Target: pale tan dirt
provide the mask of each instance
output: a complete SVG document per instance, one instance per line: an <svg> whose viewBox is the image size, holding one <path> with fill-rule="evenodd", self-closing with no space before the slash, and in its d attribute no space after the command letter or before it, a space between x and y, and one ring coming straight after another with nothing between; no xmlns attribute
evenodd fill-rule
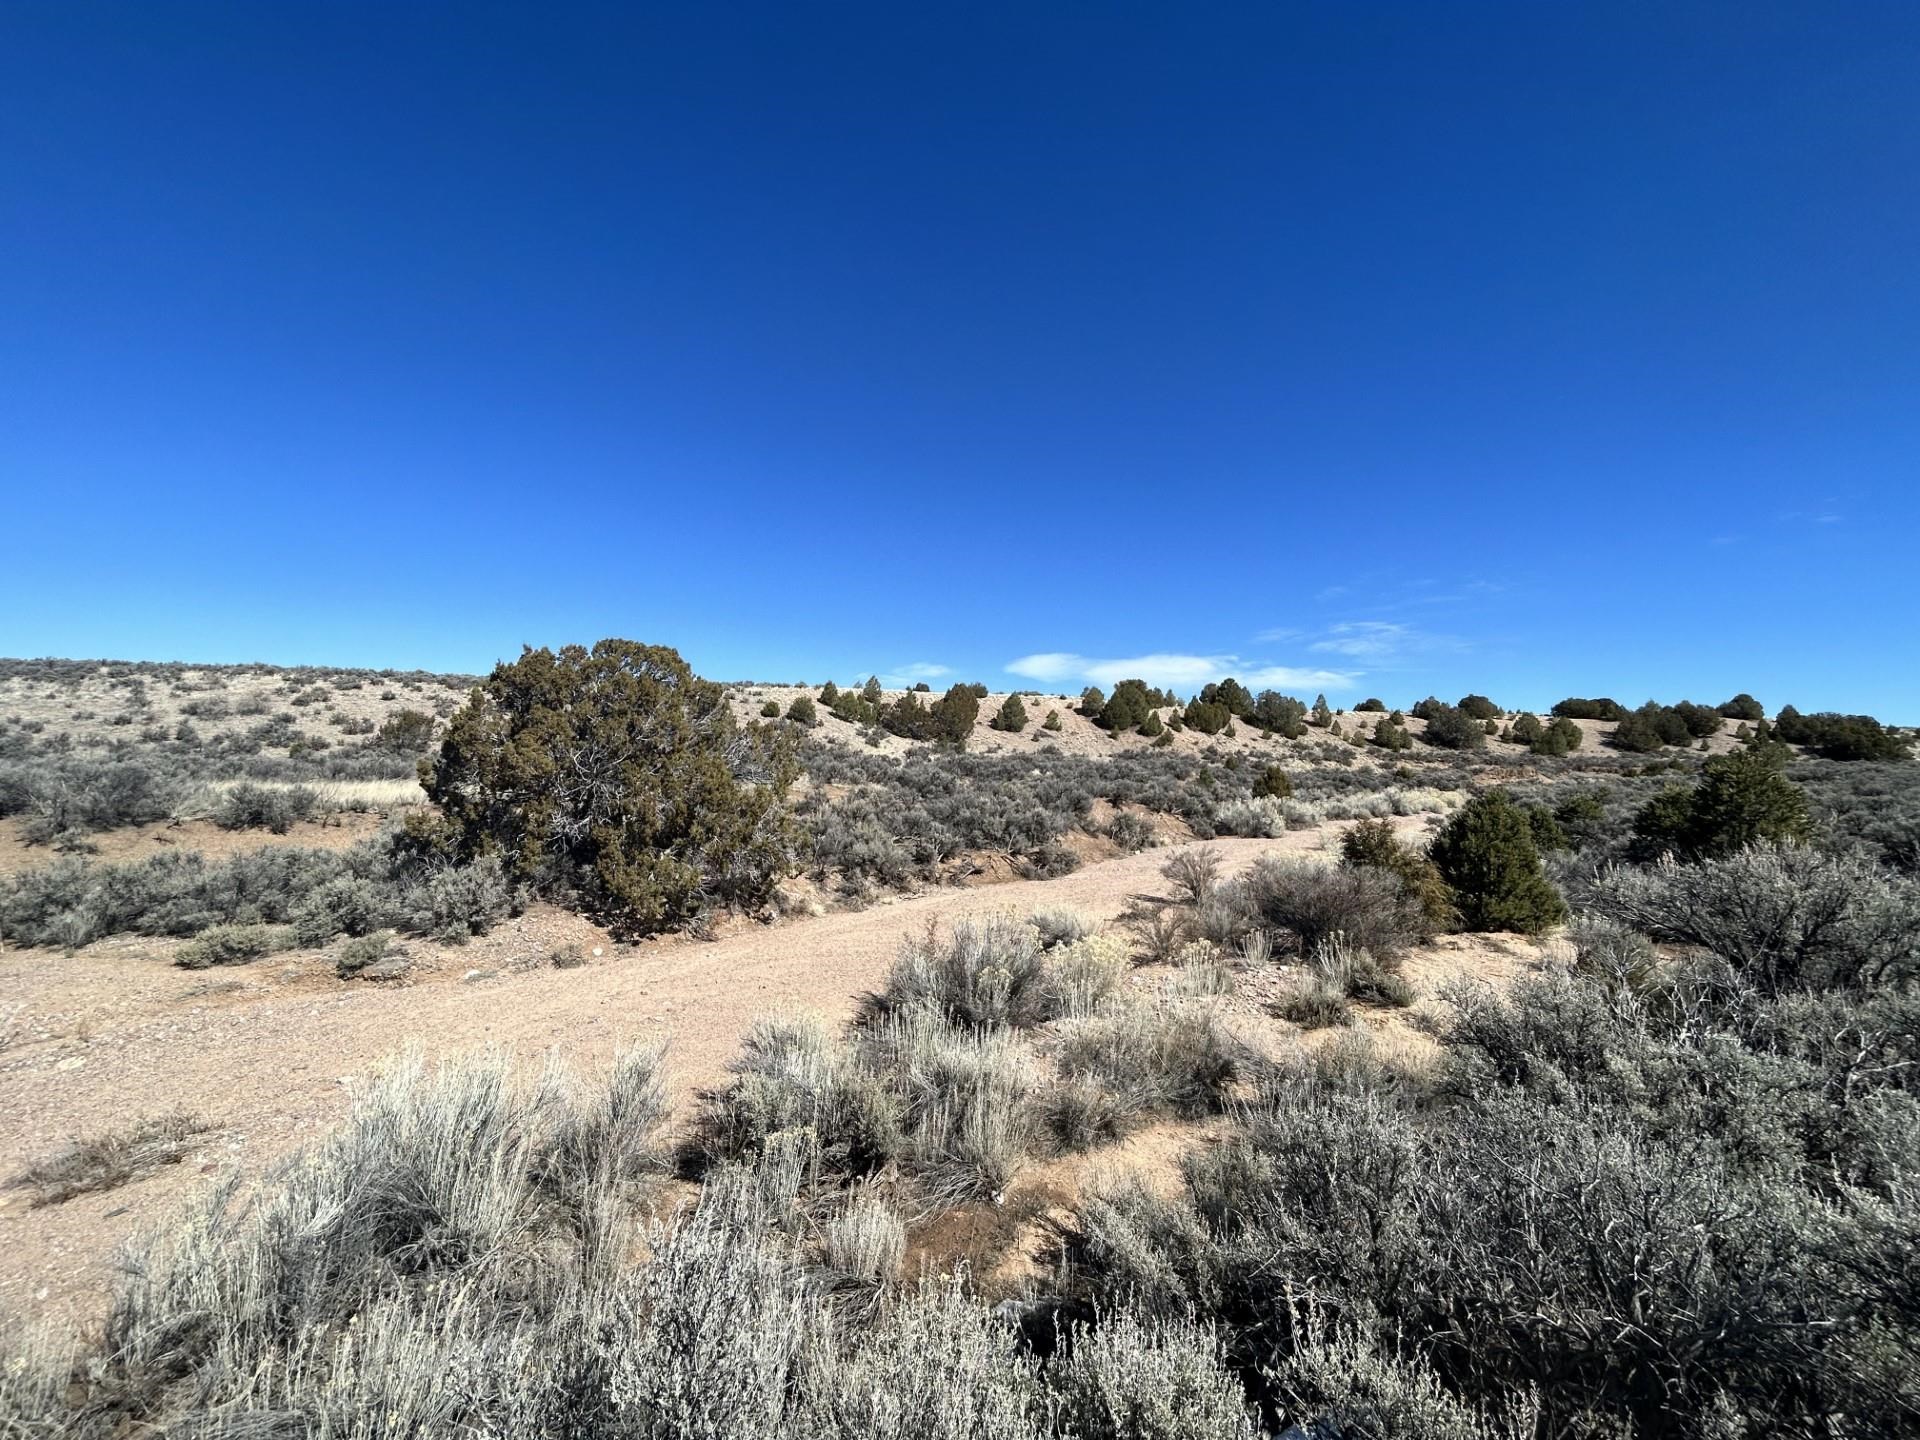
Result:
<svg viewBox="0 0 1920 1440"><path fill-rule="evenodd" d="M317 820L296 822L281 836L261 829L230 831L204 820L165 821L87 835L84 858L100 863L132 862L170 851L197 852L211 859L264 848L345 849L380 832L388 818L378 813L348 811L331 814ZM31 869L62 858L51 846L28 843L23 834L25 823L17 819L0 820L0 875Z"/></svg>
<svg viewBox="0 0 1920 1440"><path fill-rule="evenodd" d="M412 1044L434 1057L482 1046L508 1047L529 1064L555 1049L585 1068L603 1067L616 1046L665 1035L680 1115L696 1103L696 1089L722 1082L746 1024L766 1010L803 1008L842 1023L884 975L904 936L969 916L1067 906L1100 923L1165 893L1160 872L1170 847L1107 860L1058 879L938 889L858 911L802 917L772 926L740 921L712 942L678 938L620 947L581 918L542 906L461 949L408 942L419 967L410 981L385 986L335 979L327 955L311 952L194 973L170 964L176 943L121 937L73 954L0 948L0 1178L66 1142L182 1105L220 1127L186 1163L124 1188L33 1210L21 1189L0 1190L0 1312L97 1314L116 1247L139 1230L162 1222L212 1177L236 1168L247 1176L322 1133L346 1112L348 1080ZM1266 854L1329 854L1341 825L1271 839L1214 841L1231 872ZM1254 1042L1289 1030L1249 995L1235 1005ZM553 969L548 957L568 942L602 952L581 969Z"/></svg>

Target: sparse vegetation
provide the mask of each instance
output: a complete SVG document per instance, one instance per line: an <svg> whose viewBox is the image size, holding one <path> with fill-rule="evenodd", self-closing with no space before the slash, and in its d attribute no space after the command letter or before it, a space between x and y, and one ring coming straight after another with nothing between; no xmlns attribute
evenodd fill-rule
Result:
<svg viewBox="0 0 1920 1440"><path fill-rule="evenodd" d="M75 1142L44 1159L31 1163L10 1183L31 1190L33 1206L61 1203L77 1196L115 1189L137 1181L166 1166L181 1162L213 1127L187 1111L176 1111L135 1122L123 1128ZM10 1419L0 1403L0 1424Z"/></svg>
<svg viewBox="0 0 1920 1440"><path fill-rule="evenodd" d="M29 1435L328 1433L1141 1436L1553 1437L1903 1434L1912 1411L1914 1230L1920 801L1910 761L1799 755L1765 733L1731 753L1685 701L1639 719L1687 734L1654 759L1550 748L1566 717L1515 716L1498 759L1440 749L1354 756L1325 729L1283 749L1261 734L1261 700L1221 687L1195 704L1246 721L1239 744L1111 745L1096 759L1037 743L982 756L927 743L868 754L851 728L831 747L776 724L812 779L798 817L816 874L847 885L918 883L1001 854L1034 875L1071 865L1071 830L1143 841L1168 817L1266 835L1345 818L1336 864L1267 857L1230 880L1215 848L1181 845L1124 930L1056 909L921 933L846 1032L787 1016L755 1025L678 1162L700 1187L668 1206L652 1190L673 1166L658 1053L626 1054L592 1086L487 1059L399 1067L359 1099L349 1125L267 1180L245 1207L224 1199L133 1257L106 1319L77 1351L27 1336L0 1361L0 1431ZM181 964L231 965L306 946L345 976L393 963L403 935L466 936L504 916L517 893L506 846L460 860L416 829L335 851L292 846L105 864L53 854L0 880L0 937L69 948L115 932L177 937ZM1566 916L1549 874L1577 909L1571 929L1498 988L1453 982L1424 1018L1441 1048L1415 1065L1370 1046L1432 967L1400 958L1451 925L1539 931ZM48 1158L49 1200L135 1179L204 1145L198 1122L168 1116ZM1186 1148L1175 1191L1122 1180L1070 1199L1030 1165L1115 1144L1149 1121ZM306 772L191 780L196 815L227 794L252 828L275 828L260 796L309 783ZM1058 1238L998 1311L993 1247L1014 1232ZM1271 1013L1324 1033L1266 1060L1235 1033ZM1442 810L1493 777L1516 788L1479 791L1423 849L1386 816ZM33 731L0 727L0 764L48 766ZM333 680L301 679L311 721L343 702ZM583 965L582 945L538 939L527 961ZM346 712L326 719L335 752L375 734ZM777 738L737 727L731 743L761 765ZM264 718L235 696L207 733ZM750 716L766 691L742 686L733 700ZM600 970L544 982L590 991ZM977 1267L941 1273L974 1244Z"/></svg>

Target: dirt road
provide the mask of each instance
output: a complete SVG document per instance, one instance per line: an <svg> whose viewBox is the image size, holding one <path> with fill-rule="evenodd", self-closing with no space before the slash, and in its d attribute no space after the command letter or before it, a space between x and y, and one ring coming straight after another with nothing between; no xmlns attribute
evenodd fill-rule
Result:
<svg viewBox="0 0 1920 1440"><path fill-rule="evenodd" d="M666 1034L676 1097L684 1109L696 1088L720 1081L746 1024L765 1011L798 1006L839 1021L881 980L904 935L973 915L1063 905L1099 922L1119 916L1134 896L1164 893L1160 870L1172 851L1157 849L1099 864L1058 879L934 891L859 911L744 928L713 942L678 940L634 948L612 947L582 968L561 970L541 962L557 942L604 940L576 917L538 910L462 950L434 950L420 982L387 987L338 981L318 956L199 973L168 964L171 945L150 941L104 942L72 957L46 951L0 950L0 1112L0 1178L73 1139L181 1105L220 1127L188 1162L128 1187L35 1209L22 1189L0 1190L0 1313L94 1312L116 1246L231 1166L254 1172L339 1120L347 1105L346 1079L415 1042L431 1056L491 1044L536 1059L555 1048L590 1070L624 1043ZM1265 854L1323 851L1340 826L1277 839L1215 841L1230 872Z"/></svg>

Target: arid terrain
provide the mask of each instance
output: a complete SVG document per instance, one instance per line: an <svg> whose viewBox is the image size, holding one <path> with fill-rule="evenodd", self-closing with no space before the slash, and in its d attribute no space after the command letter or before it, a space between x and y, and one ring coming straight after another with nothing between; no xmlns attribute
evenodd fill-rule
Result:
<svg viewBox="0 0 1920 1440"><path fill-rule="evenodd" d="M240 1380L278 1325L313 1334L335 1367L371 1304L407 1346L445 1284L472 1284L457 1344L533 1346L508 1372L561 1376L598 1295L654 1284L680 1246L698 1255L685 1296L652 1298L625 1324L699 1312L737 1262L798 1309L746 1332L777 1348L821 1317L876 1316L875 1346L933 1322L1026 1366L1075 1325L1097 1383L1163 1404L1183 1389L1231 1434L1262 1416L1347 1414L1378 1386L1478 1440L1521 1433L1551 1407L1478 1350L1453 1355L1475 1401L1442 1397L1439 1362L1358 1333L1293 1332L1283 1370L1263 1370L1282 1298L1327 1266L1354 1299L1379 1282L1361 1234L1422 1255L1418 1323L1528 1245L1542 1285L1580 1288L1557 1239L1593 1203L1684 1267L1724 1191L1787 1183L1748 1165L1744 1134L1812 1115L1775 1092L1831 1093L1831 1066L1852 1066L1865 1095L1787 1146L1849 1177L1792 1181L1829 1227L1911 1223L1902 1175L1920 809L1906 738L1864 717L1765 715L1744 695L1719 707L1568 700L1550 717L1500 710L1485 698L1341 712L1224 686L1178 702L1136 684L1102 697L705 684L666 650L561 657L598 680L556 706L544 651L488 678L0 661L0 1302L22 1358L0 1376L0 1416L103 1434L152 1414L247 1416L263 1406L382 1406L405 1430L582 1402L548 1378L514 1399L452 1393L443 1366L393 1361L384 1399L313 1400L306 1378ZM679 780L709 774L698 823L607 868L563 835L614 843L616 808L516 833L516 806ZM1898 1410L1901 1384L1812 1329L1793 1341L1837 1391L1862 1386ZM546 1311L502 1329L518 1265L558 1266ZM603 759L667 715L683 749L636 772ZM815 1386L858 1351L857 1329L805 1342ZM239 1326L182 1371L172 1349L212 1314ZM1733 1126L1700 1174L1658 1126L1709 1136ZM1699 1084L1734 1047L1775 1078ZM1824 1004L1859 1052L1833 1052L1802 1012ZM1834 1320L1879 1345L1891 1300ZM483 727L542 712L541 751ZM297 1324L255 1285L316 1289ZM1669 1327L1718 1301L1661 1291ZM1543 1229L1494 1219L1506 1205L1555 1211ZM95 1355L83 1373L46 1334L72 1333ZM1578 1300L1581 1317L1612 1314L1605 1287ZM180 1379L229 1389L208 1410ZM553 850L540 864L502 863L528 843Z"/></svg>
<svg viewBox="0 0 1920 1440"><path fill-rule="evenodd" d="M64 1143L182 1104L213 1127L185 1162L128 1187L36 1209L21 1191L0 1191L0 1306L19 1313L97 1314L118 1245L143 1226L163 1225L182 1196L232 1175L255 1180L276 1160L344 1115L349 1083L409 1046L435 1058L475 1047L501 1047L537 1067L551 1050L594 1070L622 1043L665 1038L678 1115L686 1117L700 1089L722 1083L748 1022L766 1011L810 1010L839 1025L880 981L907 936L964 918L1064 906L1101 925L1114 923L1136 897L1163 892L1159 870L1172 851L1154 849L1101 862L1057 879L930 891L857 910L732 927L711 942L682 938L620 946L584 919L543 905L458 949L413 942L417 971L393 985L344 985L321 953L289 953L234 970L184 971L170 964L171 945L128 939L98 942L70 955L0 950L0 1011L8 1028L0 1062L0 1172L11 1174ZM1449 937L1408 962L1425 999L1439 980L1456 974L1501 980L1555 952L1523 936ZM1267 1052L1295 1042L1298 1029L1267 1014L1257 981L1223 1004L1236 1031ZM1331 825L1273 840L1214 841L1232 872L1264 854L1326 854L1341 826ZM1425 1039L1395 1015L1372 1022L1388 1045L1417 1051ZM588 964L556 971L548 957L568 942L587 948ZM1167 979L1166 967L1142 966L1132 983L1148 987Z"/></svg>

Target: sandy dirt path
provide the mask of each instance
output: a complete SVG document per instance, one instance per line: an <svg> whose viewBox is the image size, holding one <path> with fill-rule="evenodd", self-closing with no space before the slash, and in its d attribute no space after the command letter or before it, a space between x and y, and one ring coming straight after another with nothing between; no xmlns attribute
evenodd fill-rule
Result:
<svg viewBox="0 0 1920 1440"><path fill-rule="evenodd" d="M622 1044L665 1035L677 1103L684 1114L698 1089L721 1081L746 1024L766 1011L801 1007L840 1022L881 981L903 938L927 926L995 912L1066 906L1097 922L1114 919L1138 896L1165 893L1161 872L1172 847L1109 860L1057 879L932 891L870 908L741 929L713 942L679 940L609 952L581 969L502 968L467 980L461 967L513 952L539 956L556 916L531 914L467 950L438 952L441 968L420 983L391 987L337 981L310 958L301 970L267 961L236 971L186 972L168 964L169 945L112 941L73 957L45 951L0 950L0 1021L15 1037L0 1053L0 1178L76 1138L182 1105L220 1127L188 1161L131 1186L36 1209L22 1189L0 1190L0 1313L96 1312L118 1246L232 1166L252 1174L338 1121L348 1105L347 1079L414 1043L433 1056L489 1045L511 1048L524 1062L556 1049L590 1072ZM1324 852L1341 825L1271 839L1214 841L1230 873L1266 854ZM34 1025L46 1014L70 1017L66 1027Z"/></svg>

